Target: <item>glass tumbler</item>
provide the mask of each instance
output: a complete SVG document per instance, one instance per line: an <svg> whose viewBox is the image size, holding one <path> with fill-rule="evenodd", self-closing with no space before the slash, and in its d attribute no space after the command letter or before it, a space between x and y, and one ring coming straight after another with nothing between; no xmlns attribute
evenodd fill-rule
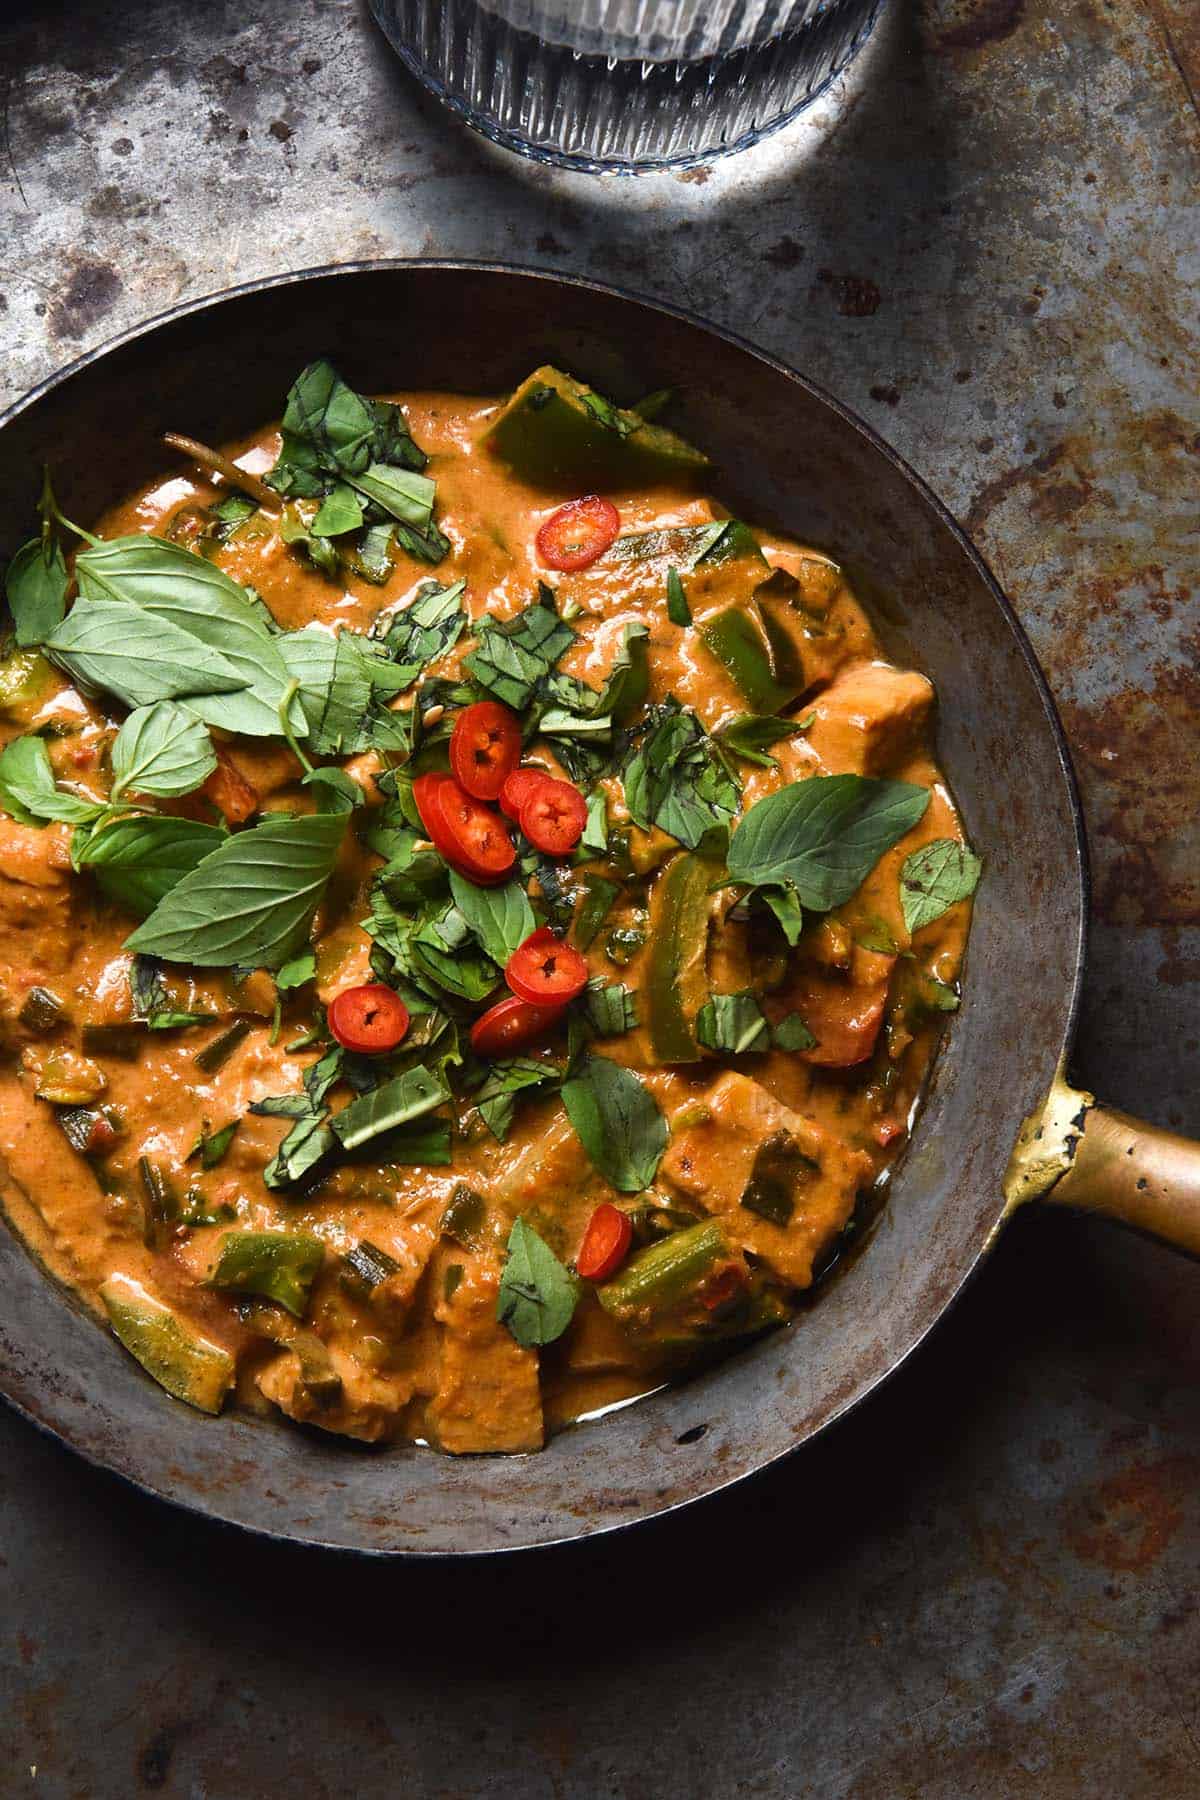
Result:
<svg viewBox="0 0 1200 1800"><path fill-rule="evenodd" d="M883 0L370 0L375 17L403 61L423 83L490 140L530 157L582 170L632 173L687 164L748 147L805 108L848 63L868 34Z"/></svg>

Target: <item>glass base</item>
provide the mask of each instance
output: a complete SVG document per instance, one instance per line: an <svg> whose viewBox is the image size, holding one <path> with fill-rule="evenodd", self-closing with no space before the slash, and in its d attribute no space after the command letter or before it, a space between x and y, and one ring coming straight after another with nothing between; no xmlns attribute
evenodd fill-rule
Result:
<svg viewBox="0 0 1200 1800"><path fill-rule="evenodd" d="M370 0L373 14L405 65L434 94L491 142L535 160L583 172L633 174L688 166L746 149L795 118L847 67L870 33L884 0L829 0L795 28L721 56L668 60L587 54L516 29L481 0Z"/></svg>

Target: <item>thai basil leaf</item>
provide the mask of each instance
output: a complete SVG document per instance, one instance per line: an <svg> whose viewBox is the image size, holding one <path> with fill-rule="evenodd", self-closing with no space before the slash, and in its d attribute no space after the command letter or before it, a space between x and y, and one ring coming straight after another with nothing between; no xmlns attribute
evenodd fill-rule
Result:
<svg viewBox="0 0 1200 1800"><path fill-rule="evenodd" d="M622 984L606 984L602 977L587 982L583 997L583 1007L586 1018L598 1037L608 1037L623 1034L635 1028L638 1022L637 1006L633 994Z"/></svg>
<svg viewBox="0 0 1200 1800"><path fill-rule="evenodd" d="M87 800L57 787L45 741L35 736L24 736L11 741L0 755L0 805L20 822L27 823L32 819L81 825L96 820L107 810L105 803Z"/></svg>
<svg viewBox="0 0 1200 1800"><path fill-rule="evenodd" d="M501 1141L505 1139L513 1121L518 1093L543 1086L558 1079L562 1071L558 1066L530 1059L513 1059L492 1065L475 1096L475 1104L486 1125L496 1139Z"/></svg>
<svg viewBox="0 0 1200 1800"><path fill-rule="evenodd" d="M461 580L445 588L434 582L421 584L409 605L376 619L371 635L382 639L387 654L398 667L395 672L402 686L409 686L428 665L444 656L459 639L468 622L463 602L467 582Z"/></svg>
<svg viewBox="0 0 1200 1800"><path fill-rule="evenodd" d="M282 965L275 975L276 988L282 992L291 991L305 985L316 978L316 961L315 952L309 949Z"/></svg>
<svg viewBox="0 0 1200 1800"><path fill-rule="evenodd" d="M433 1120L397 1128L376 1141L371 1153L372 1159L384 1165L449 1166L453 1160L451 1129L447 1121Z"/></svg>
<svg viewBox="0 0 1200 1800"><path fill-rule="evenodd" d="M450 889L458 910L488 957L502 968L517 947L536 929L536 921L523 885L514 880L497 887L479 887L452 869L449 876Z"/></svg>
<svg viewBox="0 0 1200 1800"><path fill-rule="evenodd" d="M771 1042L774 1048L784 1051L805 1051L816 1047L817 1041L800 1012L792 1012L771 1027Z"/></svg>
<svg viewBox="0 0 1200 1800"><path fill-rule="evenodd" d="M396 544L416 560L432 564L440 562L451 550L451 542L432 520L423 530L417 530L414 526L397 521L393 529Z"/></svg>
<svg viewBox="0 0 1200 1800"><path fill-rule="evenodd" d="M648 690L648 627L638 619L625 624L617 652L602 687L596 690L575 676L559 673L549 675L543 687L552 710L542 715L538 728L545 734L601 734L611 729L612 723L623 724L644 701Z"/></svg>
<svg viewBox="0 0 1200 1800"><path fill-rule="evenodd" d="M572 922L571 931L572 940L579 949L588 950L621 891L620 885L596 874L583 875L578 892L582 897Z"/></svg>
<svg viewBox="0 0 1200 1800"><path fill-rule="evenodd" d="M14 623L16 643L21 647L40 646L65 617L69 576L58 540L45 530L41 536L23 545L11 559L5 577L5 594Z"/></svg>
<svg viewBox="0 0 1200 1800"><path fill-rule="evenodd" d="M900 893L905 926L911 935L942 916L951 906L973 895L982 871L982 863L967 845L952 839L939 839L926 844L906 858L900 873Z"/></svg>
<svg viewBox="0 0 1200 1800"><path fill-rule="evenodd" d="M302 785L313 790L317 812L349 814L366 801L363 789L344 770L333 767L317 767L304 776Z"/></svg>
<svg viewBox="0 0 1200 1800"><path fill-rule="evenodd" d="M205 966L279 966L298 953L304 943L345 833L345 815L318 814L299 818L270 818L227 839L179 882L127 942L129 947L171 960Z"/></svg>
<svg viewBox="0 0 1200 1800"><path fill-rule="evenodd" d="M201 862L228 841L225 832L217 827L191 820L153 815L120 818L98 829L81 842L79 833L72 851L76 865L94 868L102 892L111 900L142 917L152 912Z"/></svg>
<svg viewBox="0 0 1200 1800"><path fill-rule="evenodd" d="M571 1322L579 1296L578 1278L560 1262L538 1234L520 1217L514 1221L507 1243L507 1258L501 1278L497 1304L497 1317L521 1347L532 1348L547 1345L561 1336Z"/></svg>
<svg viewBox="0 0 1200 1800"><path fill-rule="evenodd" d="M106 600L80 600L46 639L45 650L85 690L106 689L131 709L187 695L197 708L201 702L196 697L232 696L244 687L241 676L222 655L198 645L195 639L164 618L135 616L128 605Z"/></svg>
<svg viewBox="0 0 1200 1800"><path fill-rule="evenodd" d="M352 487L345 483L338 483L325 496L309 527L311 535L328 539L361 529L364 523L362 502Z"/></svg>
<svg viewBox="0 0 1200 1800"><path fill-rule="evenodd" d="M193 683L191 709L209 724L246 735L279 736L279 710L289 678L276 638L263 622L260 608L240 585L215 564L178 545L146 534L136 533L91 545L76 556L75 571L82 598L138 607L142 617L125 623L127 649L140 648L147 618L174 627L192 640L196 668L207 669L214 657L236 677L239 692L209 683ZM173 698L186 689L170 694L154 694L147 698Z"/></svg>
<svg viewBox="0 0 1200 1800"><path fill-rule="evenodd" d="M760 897L772 913L783 932L789 946L795 948L804 926L804 912L793 888L787 886L763 890Z"/></svg>
<svg viewBox="0 0 1200 1800"><path fill-rule="evenodd" d="M240 1119L235 1118L217 1131L209 1134L205 1125L185 1160L189 1160L198 1156L204 1170L210 1170L218 1165L228 1151L241 1123Z"/></svg>
<svg viewBox="0 0 1200 1800"><path fill-rule="evenodd" d="M195 791L214 771L218 764L208 731L193 714L168 700L132 712L121 725L111 751L112 801L127 791L163 797L176 797Z"/></svg>
<svg viewBox="0 0 1200 1800"><path fill-rule="evenodd" d="M766 753L772 745L798 733L804 726L797 720L780 716L743 714L720 729L714 736L714 740L721 749L757 766L766 767L776 766L776 759Z"/></svg>
<svg viewBox="0 0 1200 1800"><path fill-rule="evenodd" d="M537 600L507 622L492 622L486 616L478 622L478 647L464 658L464 666L482 687L512 709L521 712L575 638L575 632L559 617L551 590L543 586Z"/></svg>
<svg viewBox="0 0 1200 1800"><path fill-rule="evenodd" d="M687 848L696 849L712 829L729 826L738 809L738 789L694 714L669 701L652 712L647 730L622 772L626 802L633 821L645 831L657 825Z"/></svg>
<svg viewBox="0 0 1200 1800"><path fill-rule="evenodd" d="M563 1087L562 1098L572 1124L592 1164L618 1191L636 1193L651 1185L669 1138L668 1127L654 1098L636 1073L604 1058L590 1054Z"/></svg>
<svg viewBox="0 0 1200 1800"><path fill-rule="evenodd" d="M361 474L347 477L354 487L399 522L402 529L411 528L423 542L423 534L431 527L433 506L436 492L435 483L425 475L374 461Z"/></svg>
<svg viewBox="0 0 1200 1800"><path fill-rule="evenodd" d="M298 696L312 749L319 755L350 755L370 747L374 704L395 696L406 683L385 656L362 635L346 630L334 634L312 624L278 639L283 661L291 677L300 683Z"/></svg>
<svg viewBox="0 0 1200 1800"><path fill-rule="evenodd" d="M755 996L747 991L730 994L715 994L701 1007L696 1019L696 1036L701 1044L714 1051L734 1055L765 1052L771 1047L771 1036L767 1021Z"/></svg>
<svg viewBox="0 0 1200 1800"><path fill-rule="evenodd" d="M692 623L692 616L680 576L676 568L672 566L667 570L666 583L666 600L668 617L671 623L681 627L689 627Z"/></svg>
<svg viewBox="0 0 1200 1800"><path fill-rule="evenodd" d="M330 538L315 534L297 508L290 505L285 507L279 523L279 534L282 542L289 547L298 550L314 567L331 580L340 580L341 564L338 549Z"/></svg>
<svg viewBox="0 0 1200 1800"><path fill-rule="evenodd" d="M678 525L659 527L619 537L607 554L615 561L666 561L673 566L692 570L702 561L719 562L743 555L764 562L757 540L748 527L736 520L717 520L705 525Z"/></svg>
<svg viewBox="0 0 1200 1800"><path fill-rule="evenodd" d="M587 820L580 842L581 850L592 855L603 856L608 850L607 798L602 788L598 788L587 798Z"/></svg>
<svg viewBox="0 0 1200 1800"><path fill-rule="evenodd" d="M855 892L885 852L919 822L929 803L929 789L908 783L845 774L811 777L761 799L745 813L732 837L726 862L732 880L762 886L791 885L802 908L823 912L845 901Z"/></svg>
<svg viewBox="0 0 1200 1800"><path fill-rule="evenodd" d="M454 904L426 916L407 939L408 973L435 994L440 989L474 1004L491 994L501 977L493 959L470 948L471 931L464 916Z"/></svg>
<svg viewBox="0 0 1200 1800"><path fill-rule="evenodd" d="M417 1065L352 1102L332 1119L332 1129L344 1148L350 1150L383 1133L432 1111L448 1098L447 1088L425 1066Z"/></svg>
<svg viewBox="0 0 1200 1800"><path fill-rule="evenodd" d="M328 1115L306 1109L283 1139L275 1156L263 1171L263 1180L269 1189L278 1190L294 1186L313 1170L336 1146L336 1140L327 1122Z"/></svg>

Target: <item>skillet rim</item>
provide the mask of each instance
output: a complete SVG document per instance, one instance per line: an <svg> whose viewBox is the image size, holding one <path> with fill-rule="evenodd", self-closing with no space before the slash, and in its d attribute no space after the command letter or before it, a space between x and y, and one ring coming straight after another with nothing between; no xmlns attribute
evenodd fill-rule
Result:
<svg viewBox="0 0 1200 1800"><path fill-rule="evenodd" d="M1046 677L1025 628L978 547L932 487L867 421L809 376L735 332L709 322L695 312L618 285L523 264L464 258L416 258L394 257L315 265L259 278L183 301L101 342L48 375L0 412L0 433L49 394L104 358L179 320L261 292L346 276L417 271L502 275L595 294L677 320L758 361L787 382L797 384L866 441L885 460L949 532L974 567L1013 640L1035 690L1051 734L1073 829L1079 906L1072 969L1056 1059L1060 1069L1070 1056L1077 1024L1088 943L1091 890L1090 865L1082 802L1064 727ZM64 1449L143 1495L213 1524L277 1544L375 1561L448 1563L557 1550L607 1539L696 1506L764 1475L843 1420L896 1375L958 1303L997 1241L1009 1210L999 1194L996 1213L958 1282L931 1319L868 1384L838 1404L802 1437L750 1468L651 1511L535 1542L452 1550L350 1545L246 1522L116 1467L8 1394L0 1369L0 1401Z"/></svg>

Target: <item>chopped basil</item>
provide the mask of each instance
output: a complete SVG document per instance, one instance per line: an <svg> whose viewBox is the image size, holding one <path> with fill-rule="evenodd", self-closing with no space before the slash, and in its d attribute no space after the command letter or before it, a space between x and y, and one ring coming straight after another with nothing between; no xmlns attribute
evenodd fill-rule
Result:
<svg viewBox="0 0 1200 1800"><path fill-rule="evenodd" d="M210 966L238 965L278 967L297 954L306 938L345 833L345 821L342 815L319 814L294 818L270 817L224 841L176 884L128 941L128 947L174 961Z"/></svg>
<svg viewBox="0 0 1200 1800"><path fill-rule="evenodd" d="M598 875L589 873L582 878L578 891L580 902L572 922L570 937L580 950L588 949L596 937L604 920L621 892L618 884Z"/></svg>
<svg viewBox="0 0 1200 1800"><path fill-rule="evenodd" d="M634 1028L638 1022L638 1013L634 995L622 984L606 984L602 977L588 981L582 998L585 1016L598 1037L609 1037L622 1034Z"/></svg>
<svg viewBox="0 0 1200 1800"><path fill-rule="evenodd" d="M491 694L517 712L526 708L536 689L575 640L575 632L558 616L552 591L542 585L537 601L506 622L493 622L485 615L478 623L478 647L464 658L464 666L475 680Z"/></svg>
<svg viewBox="0 0 1200 1800"><path fill-rule="evenodd" d="M291 678L299 682L298 697L312 750L320 755L350 755L370 747L372 740L372 715L375 704L396 696L406 684L403 671L397 669L379 647L360 634L345 629L335 634L314 623L297 632L286 634L277 641Z"/></svg>
<svg viewBox="0 0 1200 1800"><path fill-rule="evenodd" d="M502 1142L507 1135L515 1114L516 1097L519 1092L542 1086L559 1078L562 1070L556 1065L528 1059L518 1058L491 1065L483 1083L475 1095L476 1107L492 1135Z"/></svg>
<svg viewBox="0 0 1200 1800"><path fill-rule="evenodd" d="M759 767L776 767L776 759L766 753L773 744L797 734L803 727L802 722L782 716L743 714L715 733L714 740L723 750Z"/></svg>
<svg viewBox="0 0 1200 1800"><path fill-rule="evenodd" d="M677 702L670 700L652 711L637 747L624 766L623 776L626 804L635 823L645 831L656 825L689 849L696 849L714 828L727 827L738 812L738 792L716 749L693 712L680 708Z"/></svg>
<svg viewBox="0 0 1200 1800"><path fill-rule="evenodd" d="M379 617L372 629L372 636L382 640L387 655L397 666L396 673L403 686L408 686L432 663L443 658L459 639L469 621L463 602L466 586L464 579L445 587L435 582L421 583L409 605Z"/></svg>
<svg viewBox="0 0 1200 1800"><path fill-rule="evenodd" d="M332 1128L343 1147L348 1150L355 1149L370 1139L432 1111L447 1099L447 1090L423 1065L417 1065L354 1101L333 1117Z"/></svg>
<svg viewBox="0 0 1200 1800"><path fill-rule="evenodd" d="M587 820L580 842L580 849L587 854L603 856L608 849L607 797L602 788L597 788L587 798Z"/></svg>
<svg viewBox="0 0 1200 1800"><path fill-rule="evenodd" d="M792 1012L776 1023L771 1029L771 1042L774 1047L783 1051L802 1051L816 1048L817 1041L800 1012Z"/></svg>
<svg viewBox="0 0 1200 1800"><path fill-rule="evenodd" d="M521 1347L534 1348L549 1344L561 1336L572 1320L579 1295L578 1278L561 1263L539 1235L520 1217L514 1221L507 1243L507 1256L500 1283L496 1315Z"/></svg>
<svg viewBox="0 0 1200 1800"><path fill-rule="evenodd" d="M676 568L672 566L667 570L666 583L666 596L668 617L671 623L681 627L689 627L692 623L692 616L680 576Z"/></svg>
<svg viewBox="0 0 1200 1800"><path fill-rule="evenodd" d="M298 1119L281 1143L275 1156L263 1171L263 1178L268 1189L277 1190L295 1186L315 1169L334 1147L336 1141L326 1122L328 1114L307 1110Z"/></svg>
<svg viewBox="0 0 1200 1800"><path fill-rule="evenodd" d="M801 906L823 912L851 897L883 855L921 819L929 803L929 789L907 783L845 774L811 777L761 799L744 814L732 836L727 857L729 875L737 882L771 887L791 886Z"/></svg>
<svg viewBox="0 0 1200 1800"><path fill-rule="evenodd" d="M966 845L956 840L942 838L926 844L906 858L900 873L901 902L906 929L912 935L940 917L954 904L971 896L975 890L982 870L981 860Z"/></svg>
<svg viewBox="0 0 1200 1800"><path fill-rule="evenodd" d="M351 390L328 361L321 359L306 366L289 391L283 420L280 456L266 481L282 495L318 498L337 480L363 474L374 462L420 471L428 459L412 440L402 408L393 404L367 399Z"/></svg>
<svg viewBox="0 0 1200 1800"><path fill-rule="evenodd" d="M602 1057L590 1055L583 1058L576 1073L563 1085L562 1098L573 1126L594 1167L619 1191L637 1193L652 1183L668 1139L668 1127L652 1094L635 1073Z"/></svg>
<svg viewBox="0 0 1200 1800"><path fill-rule="evenodd" d="M316 973L316 959L314 950L307 949L281 966L275 975L276 987L281 991L290 991L300 987L315 979Z"/></svg>
<svg viewBox="0 0 1200 1800"><path fill-rule="evenodd" d="M696 1019L696 1034L701 1044L713 1051L734 1055L766 1052L771 1046L771 1037L767 1021L756 998L750 991L727 994L714 994L701 1008Z"/></svg>
<svg viewBox="0 0 1200 1800"><path fill-rule="evenodd" d="M331 488L324 498L311 524L312 535L331 538L361 529L364 523L362 501L351 486L345 483L338 483Z"/></svg>
<svg viewBox="0 0 1200 1800"><path fill-rule="evenodd" d="M219 1164L229 1149L241 1123L236 1117L214 1133L209 1133L206 1121L186 1160L191 1160L198 1156L204 1170L210 1170Z"/></svg>
<svg viewBox="0 0 1200 1800"><path fill-rule="evenodd" d="M130 713L120 728L111 748L112 802L128 791L160 797L177 797L194 791L216 770L217 760L208 731L193 714L171 701L161 701Z"/></svg>
<svg viewBox="0 0 1200 1800"><path fill-rule="evenodd" d="M457 908L487 956L502 968L519 945L536 929L536 921L524 887L517 881L511 880L499 886L480 887L451 869L448 882Z"/></svg>

